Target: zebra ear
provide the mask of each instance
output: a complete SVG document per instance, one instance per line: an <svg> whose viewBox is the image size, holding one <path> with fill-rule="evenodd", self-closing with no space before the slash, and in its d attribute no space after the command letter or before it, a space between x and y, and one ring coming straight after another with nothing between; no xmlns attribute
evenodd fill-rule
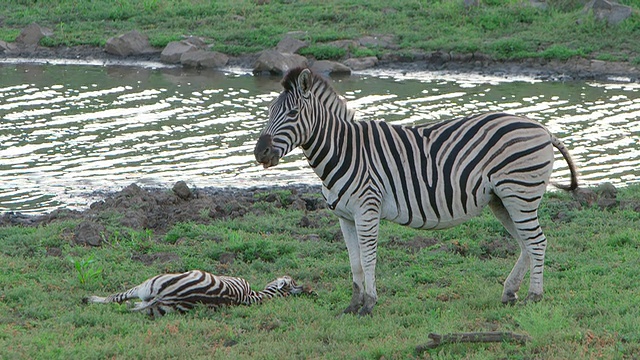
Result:
<svg viewBox="0 0 640 360"><path fill-rule="evenodd" d="M300 73L298 78L298 82L301 89L304 95L308 94L311 88L312 82L312 78L311 73L309 69L303 69Z"/></svg>

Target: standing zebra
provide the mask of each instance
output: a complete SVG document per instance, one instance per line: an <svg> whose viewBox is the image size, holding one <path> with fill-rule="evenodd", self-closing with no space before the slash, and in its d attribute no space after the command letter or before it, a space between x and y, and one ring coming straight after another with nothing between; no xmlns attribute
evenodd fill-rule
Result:
<svg viewBox="0 0 640 360"><path fill-rule="evenodd" d="M283 276L266 285L264 290L258 292L251 290L249 283L242 278L222 276L218 276L199 270L194 270L184 273L158 275L147 280L141 284L124 292L111 295L107 297L92 296L85 299L85 302L94 303L121 303L130 299L139 298L143 302L137 302L132 311L144 311L152 317L162 316L169 312L176 310L182 312L192 309L196 304L201 303L213 308L225 305L251 305L273 297L302 293L303 287L297 285L291 277Z"/></svg>
<svg viewBox="0 0 640 360"><path fill-rule="evenodd" d="M375 121L355 121L353 112L324 79L303 68L297 68L288 72L282 81L284 90L269 107L269 119L258 140L254 152L257 161L267 168L278 164L279 159L300 145L310 165L323 182L322 192L330 208L338 217L348 251L353 279L353 296L344 313L370 314L377 300L375 276L377 242L380 219L386 219L415 228L438 229L452 227L480 214L486 204L518 243L521 249L520 256L504 284L502 303L514 303L525 273L530 269L530 285L527 300L536 301L542 299L544 255L547 241L538 223L537 209L548 184L554 160L553 147L557 148L569 165L572 185L559 187L568 191L577 188L577 172L568 152L559 140L540 124L527 118L498 113L492 113L445 121L434 125L402 126Z"/></svg>

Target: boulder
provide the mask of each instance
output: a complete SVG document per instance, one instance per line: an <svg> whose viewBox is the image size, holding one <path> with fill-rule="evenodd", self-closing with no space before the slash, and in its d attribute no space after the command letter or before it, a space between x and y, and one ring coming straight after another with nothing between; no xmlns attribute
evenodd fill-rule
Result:
<svg viewBox="0 0 640 360"><path fill-rule="evenodd" d="M351 69L345 65L334 61L320 60L322 61L317 61L312 64L311 69L315 73L331 75L329 74L337 74L348 75L351 73Z"/></svg>
<svg viewBox="0 0 640 360"><path fill-rule="evenodd" d="M42 38L46 36L52 36L53 32L49 29L41 27L36 23L32 23L22 30L16 39L15 42L20 45L25 46L30 46L37 45Z"/></svg>
<svg viewBox="0 0 640 360"><path fill-rule="evenodd" d="M374 56L369 57L359 58L351 58L344 61L343 63L351 69L356 71L370 68L376 66L378 62L378 58Z"/></svg>
<svg viewBox="0 0 640 360"><path fill-rule="evenodd" d="M183 66L199 68L219 68L225 66L229 60L228 56L222 53L214 51L197 50L182 54L180 61Z"/></svg>
<svg viewBox="0 0 640 360"><path fill-rule="evenodd" d="M295 38L291 36L286 36L276 45L276 51L283 53L295 53L302 48L307 47L308 43Z"/></svg>
<svg viewBox="0 0 640 360"><path fill-rule="evenodd" d="M188 200L192 197L192 193L190 189L187 185L186 182L181 180L175 183L172 189L175 194L180 198L184 200Z"/></svg>
<svg viewBox="0 0 640 360"><path fill-rule="evenodd" d="M79 245L100 246L103 240L103 237L105 233L105 227L99 224L92 221L84 221L77 225L75 230L73 239L74 243Z"/></svg>
<svg viewBox="0 0 640 360"><path fill-rule="evenodd" d="M267 72L276 75L281 75L285 73L289 70L298 67L303 67L307 66L307 59L303 56L295 54L288 54L273 50L266 50L261 53L254 65L253 73L259 74Z"/></svg>
<svg viewBox="0 0 640 360"><path fill-rule="evenodd" d="M105 51L108 53L121 56L142 55L157 52L150 44L147 36L142 34L134 30L125 34L108 39L105 46Z"/></svg>
<svg viewBox="0 0 640 360"><path fill-rule="evenodd" d="M585 13L592 12L595 18L601 21L606 21L610 25L616 25L630 17L633 11L631 7L619 4L612 1L602 0L591 0L585 5L584 10Z"/></svg>
<svg viewBox="0 0 640 360"><path fill-rule="evenodd" d="M170 42L163 50L160 58L161 62L173 64L180 63L182 55L189 52L197 51L198 47L195 45L190 43L185 40Z"/></svg>

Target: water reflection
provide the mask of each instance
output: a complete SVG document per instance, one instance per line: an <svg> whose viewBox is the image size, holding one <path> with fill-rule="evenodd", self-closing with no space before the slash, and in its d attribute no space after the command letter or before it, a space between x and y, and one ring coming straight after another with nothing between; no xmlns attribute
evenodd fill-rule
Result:
<svg viewBox="0 0 640 360"><path fill-rule="evenodd" d="M246 186L294 183L319 183L298 151L286 158L278 167L264 170L253 162L252 148L267 116L267 106L280 92L279 78L255 77L239 72L200 72L174 68L160 68L0 64L0 141L0 211L44 212L59 206L85 206L89 200L86 195L95 190L117 189L134 182L150 186L168 186L181 179L193 186ZM638 182L640 157L640 104L638 84L566 83L547 83L524 78L512 80L476 76L421 73L364 72L358 75L335 80L334 86L348 101L362 119L380 119L403 124L419 124L486 111L504 111L526 115L543 123L569 147L580 169L583 183L597 183L605 180L620 184ZM567 181L569 173L564 161L557 161L554 181Z"/></svg>

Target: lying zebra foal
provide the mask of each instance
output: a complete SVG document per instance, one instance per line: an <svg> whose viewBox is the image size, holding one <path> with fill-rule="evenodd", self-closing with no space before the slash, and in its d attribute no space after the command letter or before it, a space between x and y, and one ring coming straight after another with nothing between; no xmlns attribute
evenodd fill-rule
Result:
<svg viewBox="0 0 640 360"><path fill-rule="evenodd" d="M204 304L213 308L226 305L251 305L273 297L284 296L291 294L299 294L303 292L303 286L298 286L291 277L287 276L280 277L266 285L263 291L255 291L251 290L249 283L242 278L222 276L218 276L199 270L193 270L188 272L175 274L163 274L150 278L141 284L126 291L105 297L93 296L83 299L84 303L121 303L130 299L140 298L142 302L136 302L131 311L145 311L151 317L161 316L176 310L182 312L190 310L197 304Z"/></svg>

